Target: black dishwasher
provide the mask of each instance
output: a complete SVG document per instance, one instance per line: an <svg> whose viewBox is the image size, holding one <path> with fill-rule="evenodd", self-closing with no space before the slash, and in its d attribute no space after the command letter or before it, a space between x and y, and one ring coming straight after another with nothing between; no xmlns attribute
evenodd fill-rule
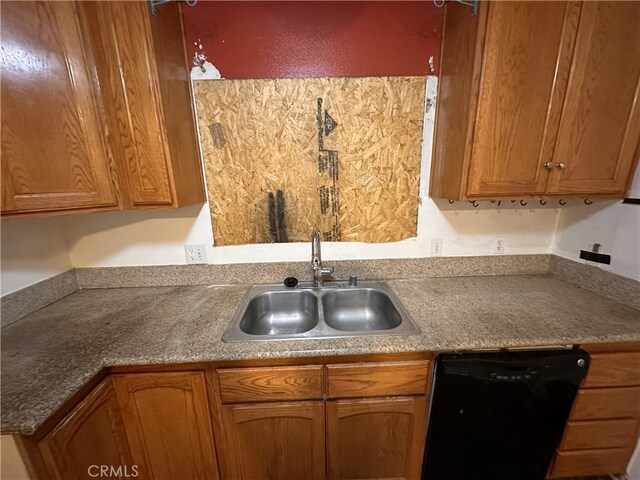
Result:
<svg viewBox="0 0 640 480"><path fill-rule="evenodd" d="M589 357L585 351L578 349L563 350L511 351L484 353L440 354L437 359L433 395L422 474L422 480L543 480L561 436L578 388L588 369Z"/></svg>

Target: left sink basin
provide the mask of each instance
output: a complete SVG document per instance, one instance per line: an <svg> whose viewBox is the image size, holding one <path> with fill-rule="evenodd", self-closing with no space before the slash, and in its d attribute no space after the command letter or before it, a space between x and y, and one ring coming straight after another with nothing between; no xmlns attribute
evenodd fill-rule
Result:
<svg viewBox="0 0 640 480"><path fill-rule="evenodd" d="M245 333L252 335L285 335L302 333L313 329L318 323L318 299L309 291L277 291L260 294L250 300L239 323L240 329Z"/></svg>

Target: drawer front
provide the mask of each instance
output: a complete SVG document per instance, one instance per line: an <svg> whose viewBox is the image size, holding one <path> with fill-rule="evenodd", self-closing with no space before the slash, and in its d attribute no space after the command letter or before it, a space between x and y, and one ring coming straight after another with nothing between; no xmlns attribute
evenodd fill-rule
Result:
<svg viewBox="0 0 640 480"><path fill-rule="evenodd" d="M621 388L583 389L579 390L576 399L571 415L571 420L583 420L634 417L640 417L640 387L625 387Z"/></svg>
<svg viewBox="0 0 640 480"><path fill-rule="evenodd" d="M600 387L631 386L640 386L640 352L625 352L621 353L595 353L591 354L589 370L582 386L585 388Z"/></svg>
<svg viewBox="0 0 640 480"><path fill-rule="evenodd" d="M254 368L220 369L217 372L220 386L220 390L223 403L263 402L270 401L323 399L323 368L320 364L310 366Z"/></svg>
<svg viewBox="0 0 640 480"><path fill-rule="evenodd" d="M548 478L554 478L614 474L625 472L630 457L630 453L628 449L616 449L589 450L564 452L558 451L552 466Z"/></svg>
<svg viewBox="0 0 640 480"><path fill-rule="evenodd" d="M327 372L328 377L327 386L327 392L328 398L349 398L408 395L424 395L427 388L430 361L412 361L410 362L394 362L327 365Z"/></svg>
<svg viewBox="0 0 640 480"><path fill-rule="evenodd" d="M593 449L622 447L628 448L635 443L638 422L634 419L620 419L616 420L597 420L577 422L568 421L559 449L566 450Z"/></svg>

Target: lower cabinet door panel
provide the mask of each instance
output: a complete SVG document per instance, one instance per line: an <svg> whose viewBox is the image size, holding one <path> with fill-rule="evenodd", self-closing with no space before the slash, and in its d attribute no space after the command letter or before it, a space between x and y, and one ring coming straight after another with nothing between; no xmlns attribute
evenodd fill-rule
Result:
<svg viewBox="0 0 640 480"><path fill-rule="evenodd" d="M558 451L550 472L547 478L557 478L579 476L591 476L625 472L630 456L629 448L614 448L612 449L580 450L576 451Z"/></svg>
<svg viewBox="0 0 640 480"><path fill-rule="evenodd" d="M218 479L217 461L214 448L209 408L203 372L172 372L171 373L115 375L113 380L134 459L138 466L139 478L159 480L172 479Z"/></svg>
<svg viewBox="0 0 640 480"><path fill-rule="evenodd" d="M573 450L607 448L625 448L635 442L638 423L636 419L632 418L625 419L573 421L567 422L564 434L559 448L563 450Z"/></svg>
<svg viewBox="0 0 640 480"><path fill-rule="evenodd" d="M308 480L322 480L325 476L325 451L324 406L322 401L263 404L242 404L222 407L223 417L224 443L222 456L227 471L231 472L231 479Z"/></svg>
<svg viewBox="0 0 640 480"><path fill-rule="evenodd" d="M126 474L137 476L137 469L134 465L111 379L107 379L90 394L44 439L39 442L39 447L51 478L62 480L85 479L99 476L105 471L113 477L122 476Z"/></svg>
<svg viewBox="0 0 640 480"><path fill-rule="evenodd" d="M358 400L340 400L327 402L327 436L328 478L333 479L353 479L392 478L415 479L420 477L424 445L427 401L424 396Z"/></svg>

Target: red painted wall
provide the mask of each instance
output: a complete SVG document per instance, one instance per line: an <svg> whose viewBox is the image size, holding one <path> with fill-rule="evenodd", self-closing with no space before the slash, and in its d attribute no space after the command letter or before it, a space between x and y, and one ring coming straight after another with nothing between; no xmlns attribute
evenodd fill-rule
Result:
<svg viewBox="0 0 640 480"><path fill-rule="evenodd" d="M363 76L400 76L437 74L439 64L442 18L443 9L436 8L431 0L411 2L345 1L340 2L296 1L200 1L193 8L182 3L186 42L190 59L197 49L196 43L201 43L208 60L216 66L224 78L281 78ZM428 61L430 56L434 57L435 72L430 71Z"/></svg>

